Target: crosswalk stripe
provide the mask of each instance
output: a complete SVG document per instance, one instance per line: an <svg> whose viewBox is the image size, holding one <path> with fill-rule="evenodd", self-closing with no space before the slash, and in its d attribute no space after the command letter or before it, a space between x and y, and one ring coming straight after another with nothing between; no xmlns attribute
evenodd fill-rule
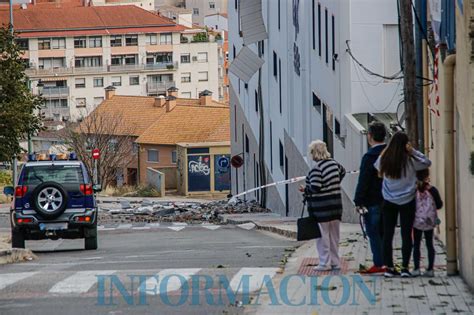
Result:
<svg viewBox="0 0 474 315"><path fill-rule="evenodd" d="M187 226L188 224L184 222L173 222L173 225L176 226Z"/></svg>
<svg viewBox="0 0 474 315"><path fill-rule="evenodd" d="M245 224L241 224L237 225L238 227L246 230L250 230L256 227L257 226L253 223L243 223Z"/></svg>
<svg viewBox="0 0 474 315"><path fill-rule="evenodd" d="M0 290L1 290L17 282L37 274L37 272L23 272L21 273L0 274Z"/></svg>
<svg viewBox="0 0 474 315"><path fill-rule="evenodd" d="M151 228L157 228L161 225L158 223L152 223L148 224Z"/></svg>
<svg viewBox="0 0 474 315"><path fill-rule="evenodd" d="M81 271L77 272L73 275L55 284L49 291L49 293L62 294L81 293L85 293L91 288L92 288L97 281L97 275L108 275L112 274L116 272L115 270L98 270L94 271Z"/></svg>
<svg viewBox="0 0 474 315"><path fill-rule="evenodd" d="M234 275L230 282L230 288L235 292L242 293L245 287L241 281L245 281L245 278L243 279L244 275L246 277L249 276L249 285L248 289L250 291L245 293L253 292L258 290L262 287L263 281L265 276L270 276L268 277L273 278L279 269L277 268L241 268L238 273Z"/></svg>
<svg viewBox="0 0 474 315"><path fill-rule="evenodd" d="M182 230L185 229L185 226L172 226L168 227L168 228L177 232Z"/></svg>
<svg viewBox="0 0 474 315"><path fill-rule="evenodd" d="M220 228L220 226L218 225L202 225L202 227L203 227L210 230L216 230Z"/></svg>
<svg viewBox="0 0 474 315"><path fill-rule="evenodd" d="M190 279L192 275L196 274L202 269L198 268L193 268L189 269L165 269L161 271L153 277L148 278L145 282L140 285L139 290L144 289L146 290L145 294L152 295L160 295L160 287L162 282L165 277L170 276L167 281L166 292L171 292L179 290L183 284L182 280L184 278L186 282ZM173 276L171 275L180 275L178 276Z"/></svg>
<svg viewBox="0 0 474 315"><path fill-rule="evenodd" d="M148 226L142 226L140 227L132 227L133 230L148 230L152 228Z"/></svg>

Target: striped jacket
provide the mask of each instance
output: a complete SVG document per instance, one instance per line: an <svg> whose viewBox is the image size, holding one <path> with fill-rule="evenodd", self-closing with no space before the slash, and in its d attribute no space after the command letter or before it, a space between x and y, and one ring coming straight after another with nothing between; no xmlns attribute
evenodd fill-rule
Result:
<svg viewBox="0 0 474 315"><path fill-rule="evenodd" d="M326 160L316 161L315 167L311 170L306 178L305 197L308 207L308 212L318 220L318 222L327 222L335 220L341 220L342 214L341 182L344 177L346 172L343 166L331 158Z"/></svg>

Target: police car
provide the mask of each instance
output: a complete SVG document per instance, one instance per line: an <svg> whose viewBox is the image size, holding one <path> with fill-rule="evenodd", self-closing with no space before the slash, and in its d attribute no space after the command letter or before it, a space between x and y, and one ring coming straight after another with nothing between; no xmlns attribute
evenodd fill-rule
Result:
<svg viewBox="0 0 474 315"><path fill-rule="evenodd" d="M23 167L19 176L17 186L5 188L5 193L14 195L14 199L10 213L12 233L12 248L25 248L25 240L60 239L71 239L84 238L84 245L86 250L94 250L98 248L97 235L97 206L94 194L101 190L99 185L93 185L84 164L73 153L69 155L64 154L52 155L30 155L29 160Z"/></svg>

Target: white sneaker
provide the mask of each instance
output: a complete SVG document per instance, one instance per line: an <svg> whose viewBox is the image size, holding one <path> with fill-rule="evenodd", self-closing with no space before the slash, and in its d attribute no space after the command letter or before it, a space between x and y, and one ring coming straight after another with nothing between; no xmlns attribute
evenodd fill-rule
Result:
<svg viewBox="0 0 474 315"><path fill-rule="evenodd" d="M427 270L423 273L423 277L434 277L434 271L432 270Z"/></svg>
<svg viewBox="0 0 474 315"><path fill-rule="evenodd" d="M331 271L332 269L331 267L324 265L317 265L317 266L313 268L313 270L318 271Z"/></svg>
<svg viewBox="0 0 474 315"><path fill-rule="evenodd" d="M411 273L413 277L416 277L421 276L421 272L420 269L416 269L411 272Z"/></svg>

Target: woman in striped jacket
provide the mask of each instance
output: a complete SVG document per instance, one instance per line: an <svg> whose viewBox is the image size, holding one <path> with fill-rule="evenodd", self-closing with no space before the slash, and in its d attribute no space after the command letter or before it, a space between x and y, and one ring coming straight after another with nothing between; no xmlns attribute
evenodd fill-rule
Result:
<svg viewBox="0 0 474 315"><path fill-rule="evenodd" d="M320 271L327 271L340 269L340 262L338 249L340 234L340 224L342 213L341 181L345 175L345 168L333 159L327 149L326 143L320 140L316 140L310 144L309 149L315 164L309 173L306 179L306 186L302 186L301 189L305 194L309 214L316 218L320 226L321 234L321 238L317 239L317 247L319 255L319 265L313 269Z"/></svg>

